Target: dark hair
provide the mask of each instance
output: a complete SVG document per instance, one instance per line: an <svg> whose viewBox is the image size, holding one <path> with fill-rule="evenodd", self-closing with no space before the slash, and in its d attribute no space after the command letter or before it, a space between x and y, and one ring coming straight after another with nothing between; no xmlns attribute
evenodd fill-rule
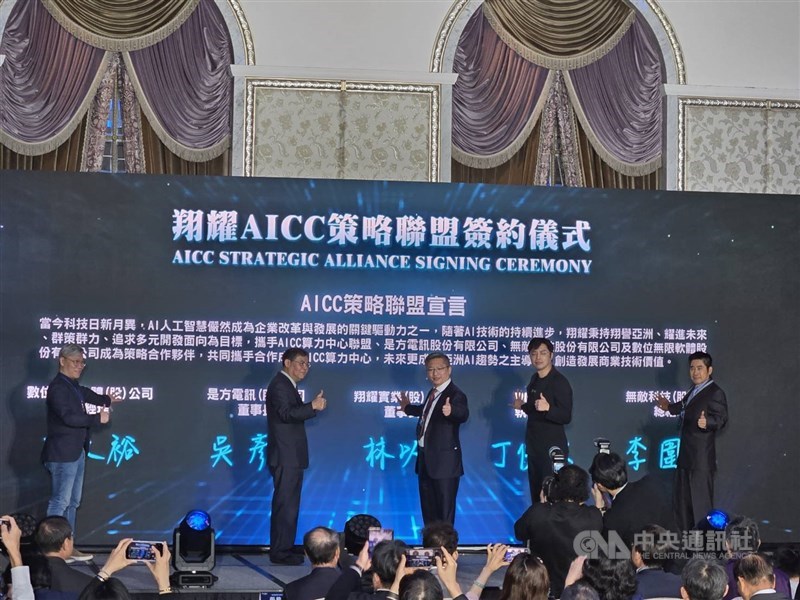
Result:
<svg viewBox="0 0 800 600"><path fill-rule="evenodd" d="M800 575L800 552L796 549L784 546L777 549L774 554L774 561L776 566L791 577Z"/></svg>
<svg viewBox="0 0 800 600"><path fill-rule="evenodd" d="M292 361L299 357L308 357L309 353L305 349L297 347L293 347L286 350L283 354L281 358L281 364L283 365L287 360Z"/></svg>
<svg viewBox="0 0 800 600"><path fill-rule="evenodd" d="M720 600L725 594L728 583L727 575L724 568L716 562L699 558L693 558L686 565L681 573L682 584L691 600Z"/></svg>
<svg viewBox="0 0 800 600"><path fill-rule="evenodd" d="M626 463L618 454L612 452L608 454L602 453L596 453L589 471L592 481L601 485L610 490L615 490L625 485L628 481Z"/></svg>
<svg viewBox="0 0 800 600"><path fill-rule="evenodd" d="M583 567L583 577L586 583L595 589L603 600L628 600L636 593L637 585L635 568L629 559L612 559L602 556L598 558L591 558L586 560Z"/></svg>
<svg viewBox="0 0 800 600"><path fill-rule="evenodd" d="M335 530L320 526L309 531L304 535L303 542L304 549L312 565L318 565L332 562L336 558L336 553L339 548L339 535Z"/></svg>
<svg viewBox="0 0 800 600"><path fill-rule="evenodd" d="M501 600L546 600L549 592L550 582L547 570L540 558L531 554L523 553L517 555L508 566L502 587Z"/></svg>
<svg viewBox="0 0 800 600"><path fill-rule="evenodd" d="M705 366L708 368L712 367L713 361L711 355L705 352L697 351L688 356L688 362L689 366L695 360L702 360Z"/></svg>
<svg viewBox="0 0 800 600"><path fill-rule="evenodd" d="M573 584L564 588L559 600L600 600L598 592L585 581L579 580Z"/></svg>
<svg viewBox="0 0 800 600"><path fill-rule="evenodd" d="M757 551L761 543L758 527L756 523L750 518L743 516L735 516L729 522L725 529L725 540L729 543L731 552L743 554Z"/></svg>
<svg viewBox="0 0 800 600"><path fill-rule="evenodd" d="M131 596L125 585L117 578L111 577L104 581L96 578L87 585L79 595L78 600L131 600Z"/></svg>
<svg viewBox="0 0 800 600"><path fill-rule="evenodd" d="M422 542L423 546L428 547L439 548L443 546L450 554L454 553L458 547L459 535L453 525L445 521L437 521L431 523L423 528L422 533Z"/></svg>
<svg viewBox="0 0 800 600"><path fill-rule="evenodd" d="M771 584L775 581L774 570L767 560L762 556L756 553L745 556L735 562L733 572L735 580L741 577L750 585L756 585L763 581Z"/></svg>
<svg viewBox="0 0 800 600"><path fill-rule="evenodd" d="M577 503L585 502L590 497L590 483L589 474L583 469L575 465L564 465L554 476L554 482L551 494L549 500L553 502L566 501L573 501Z"/></svg>
<svg viewBox="0 0 800 600"><path fill-rule="evenodd" d="M440 359L444 360L446 366L450 367L451 365L449 357L445 354L441 352L434 352L427 355L424 361L425 366L426 365L433 360Z"/></svg>
<svg viewBox="0 0 800 600"><path fill-rule="evenodd" d="M666 555L672 547L670 539L667 535L668 531L664 528L658 525L648 525L636 539L633 549L639 553L644 564L650 567L662 567L666 561Z"/></svg>
<svg viewBox="0 0 800 600"><path fill-rule="evenodd" d="M47 589L51 587L52 578L49 563L46 557L40 554L28 554L23 556L23 564L29 567L29 574L31 585L34 590ZM11 566L10 563L2 573L2 584L1 588L3 593L7 594L8 586L12 584Z"/></svg>
<svg viewBox="0 0 800 600"><path fill-rule="evenodd" d="M423 570L418 570L406 575L401 579L399 587L399 596L400 600L443 600L443 592L440 584L435 575L429 571Z"/></svg>
<svg viewBox="0 0 800 600"><path fill-rule="evenodd" d="M41 552L45 553L58 552L61 548L66 540L72 537L72 529L67 519L62 516L48 516L41 520L37 527L35 535L35 542Z"/></svg>
<svg viewBox="0 0 800 600"><path fill-rule="evenodd" d="M372 568L374 572L385 586L391 585L395 579L397 568L401 558L408 546L402 540L384 540L374 546L372 558Z"/></svg>
<svg viewBox="0 0 800 600"><path fill-rule="evenodd" d="M528 353L537 349L542 345L546 346L549 352L554 353L554 347L552 343L548 339L541 337L534 337L529 341L528 346Z"/></svg>

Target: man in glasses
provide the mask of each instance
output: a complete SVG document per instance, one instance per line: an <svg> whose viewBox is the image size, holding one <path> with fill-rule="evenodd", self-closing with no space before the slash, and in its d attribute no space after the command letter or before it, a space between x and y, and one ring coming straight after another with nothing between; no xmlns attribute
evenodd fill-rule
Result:
<svg viewBox="0 0 800 600"><path fill-rule="evenodd" d="M47 434L41 458L51 477L52 490L47 509L47 516L61 516L66 518L73 532L75 531L76 512L81 500L86 456L90 448L92 427L110 422L110 403L121 401L120 397L111 392L103 396L78 383L86 366L85 351L81 346L69 344L61 348L59 355L59 372L48 386L46 401L47 411ZM66 562L90 561L93 556L74 549Z"/></svg>
<svg viewBox="0 0 800 600"><path fill-rule="evenodd" d="M456 499L460 478L464 474L459 433L460 425L468 420L469 414L467 397L452 381L450 359L443 353L435 352L426 356L425 363L427 378L433 386L422 404L411 404L407 392L402 392L400 399L400 407L407 415L420 417L416 427L417 446L417 458L415 470L418 475L423 522L427 525L438 520L454 524Z"/></svg>
<svg viewBox="0 0 800 600"><path fill-rule="evenodd" d="M290 348L282 354L282 370L273 377L267 389L266 400L268 429L267 450L268 466L273 479L274 489L271 508L270 533L270 559L275 564L298 565L304 563L302 547L295 551L294 545L296 536L303 478L303 472L309 465L307 437L304 422L326 408L326 400L321 390L310 403L304 403L296 385L305 378L309 370L309 353L301 348Z"/></svg>

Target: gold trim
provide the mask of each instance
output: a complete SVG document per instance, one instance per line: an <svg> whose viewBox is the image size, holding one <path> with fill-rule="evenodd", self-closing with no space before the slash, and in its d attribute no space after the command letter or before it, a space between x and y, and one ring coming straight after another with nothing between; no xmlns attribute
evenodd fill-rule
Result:
<svg viewBox="0 0 800 600"><path fill-rule="evenodd" d="M435 182L440 180L441 131L439 125L440 101L441 89L439 85L380 82L353 82L342 80L303 80L274 78L268 79L246 78L243 157L243 168L244 176L253 177L253 156L255 145L255 92L257 88L285 89L290 90L298 89L325 92L379 92L425 94L429 96L429 103L428 181Z"/></svg>
<svg viewBox="0 0 800 600"><path fill-rule="evenodd" d="M470 0L457 0L450 9L445 19L441 25L436 36L436 43L432 52L430 67L430 71L433 73L441 72L442 66L443 55L453 28L456 21Z"/></svg>
<svg viewBox="0 0 800 600"><path fill-rule="evenodd" d="M676 65L677 83L683 85L686 83L686 69L682 49L676 35L673 27L670 21L662 9L655 0L644 0L648 5L663 27L673 51L673 57Z"/></svg>
<svg viewBox="0 0 800 600"><path fill-rule="evenodd" d="M228 0L228 3L231 8L239 26L245 46L246 65L256 65L254 42L248 21L238 0Z"/></svg>
<svg viewBox="0 0 800 600"><path fill-rule="evenodd" d="M770 110L771 109L793 109L800 110L800 101L789 101L765 99L706 98L690 97L678 97L678 150L677 173L677 191L684 191L686 187L686 179L685 164L688 158L686 154L686 109L691 106L714 107L753 108Z"/></svg>

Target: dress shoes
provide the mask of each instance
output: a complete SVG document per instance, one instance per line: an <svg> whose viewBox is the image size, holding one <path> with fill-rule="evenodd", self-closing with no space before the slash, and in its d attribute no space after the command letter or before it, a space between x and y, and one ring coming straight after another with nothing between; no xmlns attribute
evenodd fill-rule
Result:
<svg viewBox="0 0 800 600"><path fill-rule="evenodd" d="M285 553L287 554L270 555L270 559L271 563L281 565L287 565L298 566L304 563L304 557L296 554L290 553Z"/></svg>

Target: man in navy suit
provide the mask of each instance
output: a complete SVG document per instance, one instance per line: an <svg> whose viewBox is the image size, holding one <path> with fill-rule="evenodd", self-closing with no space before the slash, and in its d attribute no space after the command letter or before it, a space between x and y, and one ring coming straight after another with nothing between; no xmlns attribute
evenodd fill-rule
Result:
<svg viewBox="0 0 800 600"><path fill-rule="evenodd" d="M401 393L400 407L407 415L419 417L416 430L417 444L416 472L418 476L422 516L425 525L437 521L445 521L453 524L455 519L456 499L460 478L464 474L459 433L460 425L468 420L469 414L467 397L451 380L452 369L449 358L443 353L435 352L425 358L426 376L433 386L423 404L411 404L407 393Z"/></svg>
<svg viewBox="0 0 800 600"><path fill-rule="evenodd" d="M47 414L47 434L41 456L42 462L51 475L52 492L47 509L47 516L62 516L66 518L72 530L75 531L76 512L81 500L86 458L91 442L91 427L110 422L110 404L122 399L113 393L101 395L86 387L79 385L79 379L86 366L85 353L82 347L74 344L68 344L61 349L59 355L59 372L49 385L46 398ZM74 549L70 560L88 561L94 557ZM89 414L87 404L98 408Z"/></svg>
<svg viewBox="0 0 800 600"><path fill-rule="evenodd" d="M304 403L297 389L297 384L305 378L309 369L309 353L301 348L289 348L282 356L282 370L274 376L267 389L266 400L268 428L267 453L268 463L274 486L271 509L270 532L270 558L273 563L297 565L302 564L303 556L293 552L296 535L304 469L308 468L308 446L304 422L326 408L326 401L322 391L309 403Z"/></svg>
<svg viewBox="0 0 800 600"><path fill-rule="evenodd" d="M671 549L671 534L664 528L657 525L651 525L636 534L636 543L631 546L631 560L636 568L637 594L645 600L652 598L681 598L680 591L682 584L681 576L664 570L668 555Z"/></svg>
<svg viewBox="0 0 800 600"><path fill-rule="evenodd" d="M307 575L288 584L284 590L284 600L313 600L325 597L333 584L341 576L337 565L340 553L339 534L331 529L324 527L316 527L305 534L303 544L305 553L312 565L312 571Z"/></svg>
<svg viewBox="0 0 800 600"><path fill-rule="evenodd" d="M783 592L776 589L776 583L773 568L763 556L754 553L745 556L738 560L734 567L734 574L737 584L737 588L743 600L750 600L757 595L764 600L790 600L789 596Z"/></svg>
<svg viewBox="0 0 800 600"><path fill-rule="evenodd" d="M713 490L716 467L715 441L717 432L724 427L728 419L728 407L725 393L712 379L712 357L704 352L695 352L689 356L689 372L693 385L681 401L670 403L662 396L657 397L657 404L661 410L680 416L680 445L673 497L674 508L678 527L683 530L693 529L700 520L704 519L713 506Z"/></svg>

